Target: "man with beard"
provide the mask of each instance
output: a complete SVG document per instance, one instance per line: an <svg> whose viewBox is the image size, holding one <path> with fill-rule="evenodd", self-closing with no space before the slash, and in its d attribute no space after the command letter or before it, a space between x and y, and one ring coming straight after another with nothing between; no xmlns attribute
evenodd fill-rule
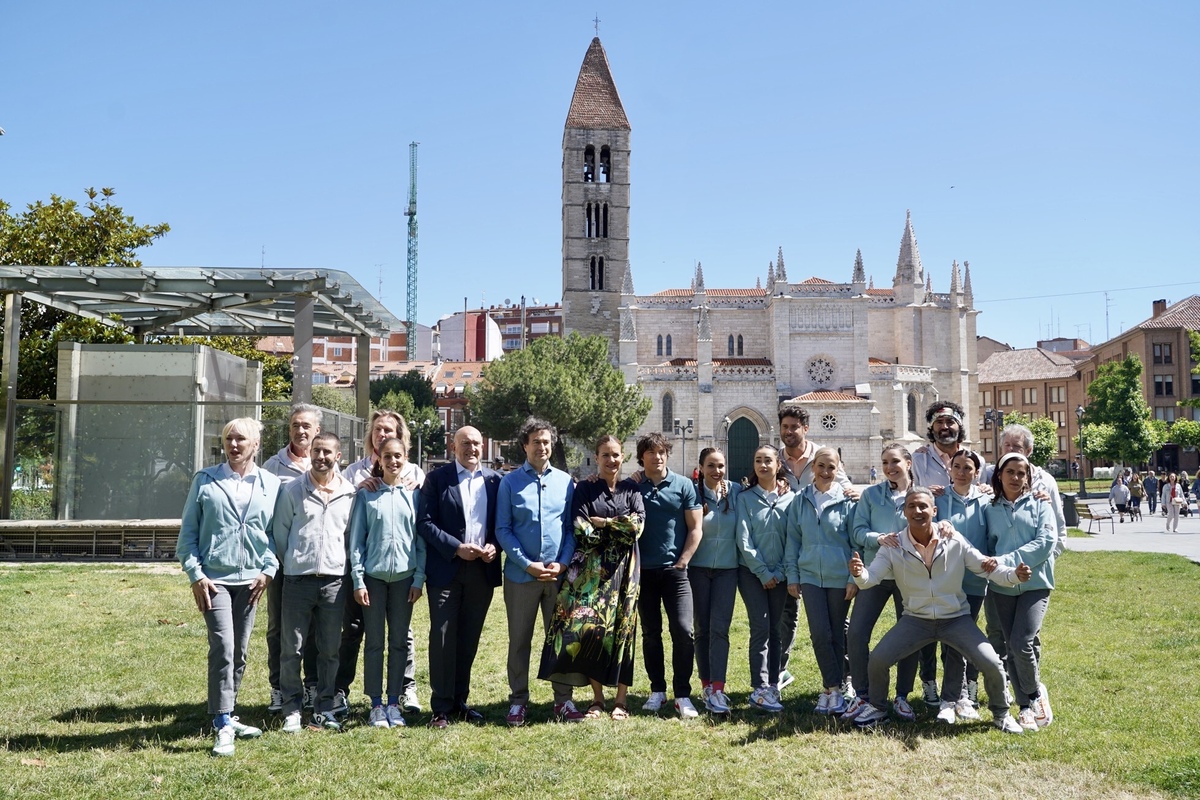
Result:
<svg viewBox="0 0 1200 800"><path fill-rule="evenodd" d="M912 463L915 484L931 488L938 496L952 482L949 473L949 466L954 455L965 448L963 444L965 437L964 412L961 406L953 402L939 401L929 406L924 415L928 424L927 437L930 443L917 448L913 453Z"/></svg>

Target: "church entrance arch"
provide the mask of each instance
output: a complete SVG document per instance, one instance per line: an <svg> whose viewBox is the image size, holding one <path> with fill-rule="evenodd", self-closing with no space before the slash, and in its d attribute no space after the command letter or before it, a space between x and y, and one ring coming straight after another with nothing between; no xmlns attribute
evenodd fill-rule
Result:
<svg viewBox="0 0 1200 800"><path fill-rule="evenodd" d="M759 434L758 429L751 420L745 417L740 417L730 425L728 432L727 459L727 477L734 482L739 482L742 478L752 476L754 452L759 446Z"/></svg>

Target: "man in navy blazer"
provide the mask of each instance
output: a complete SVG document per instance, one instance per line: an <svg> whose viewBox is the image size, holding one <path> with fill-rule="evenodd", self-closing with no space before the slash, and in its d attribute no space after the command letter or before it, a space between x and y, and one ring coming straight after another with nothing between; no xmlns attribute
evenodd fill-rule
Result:
<svg viewBox="0 0 1200 800"><path fill-rule="evenodd" d="M446 728L452 719L481 724L484 716L467 704L471 672L486 616L496 587L501 585L501 566L495 534L496 499L501 474L481 465L482 437L478 430L470 426L458 429L453 438L455 461L429 474L422 487L417 531L426 540L426 588L430 611L429 676L433 728Z"/></svg>

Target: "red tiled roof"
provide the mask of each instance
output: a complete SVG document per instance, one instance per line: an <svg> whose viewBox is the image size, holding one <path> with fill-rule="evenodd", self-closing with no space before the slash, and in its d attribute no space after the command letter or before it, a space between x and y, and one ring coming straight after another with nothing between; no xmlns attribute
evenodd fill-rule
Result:
<svg viewBox="0 0 1200 800"><path fill-rule="evenodd" d="M697 362L695 358L676 358L668 361L666 365L679 367L686 366L696 366Z"/></svg>
<svg viewBox="0 0 1200 800"><path fill-rule="evenodd" d="M874 357L870 357L868 363L871 365L890 365L892 362Z"/></svg>
<svg viewBox="0 0 1200 800"><path fill-rule="evenodd" d="M813 276L801 282L801 285L808 284L820 284L831 285L834 283L828 280Z"/></svg>
<svg viewBox="0 0 1200 800"><path fill-rule="evenodd" d="M1070 378L1076 371L1075 361L1063 355L1035 347L1015 350L994 352L978 365L978 379L980 385L1021 381Z"/></svg>
<svg viewBox="0 0 1200 800"><path fill-rule="evenodd" d="M1190 330L1200 329L1200 296L1193 295L1169 306L1163 313L1156 317L1152 317L1133 327L1145 329L1184 328Z"/></svg>
<svg viewBox="0 0 1200 800"><path fill-rule="evenodd" d="M796 397L790 402L830 402L863 401L863 398L851 394L834 391L813 391Z"/></svg>
<svg viewBox="0 0 1200 800"><path fill-rule="evenodd" d="M713 358L714 365L727 366L771 366L772 362L769 359L763 358L739 357L727 358Z"/></svg>
<svg viewBox="0 0 1200 800"><path fill-rule="evenodd" d="M602 45L598 37L593 39L584 58L570 106L566 122L568 128L622 130L630 130L630 124L624 110Z"/></svg>
<svg viewBox="0 0 1200 800"><path fill-rule="evenodd" d="M866 290L866 294L870 296L893 296L895 290L891 289L887 289L871 288Z"/></svg>

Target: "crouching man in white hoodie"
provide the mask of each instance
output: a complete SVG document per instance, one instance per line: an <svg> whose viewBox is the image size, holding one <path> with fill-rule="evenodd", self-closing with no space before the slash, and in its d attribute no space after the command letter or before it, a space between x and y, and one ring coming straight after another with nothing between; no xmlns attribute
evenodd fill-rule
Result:
<svg viewBox="0 0 1200 800"><path fill-rule="evenodd" d="M891 666L931 642L941 642L959 651L981 671L996 727L1009 734L1023 732L1011 715L1005 697L1006 677L999 657L970 615L968 602L961 586L965 568L998 584L1011 586L1028 580L1032 572L1026 563L1006 568L974 548L959 533L945 539L937 536L935 502L931 490L916 485L908 490L903 510L909 527L898 534L899 547L882 547L868 570L856 551L848 564L857 587L864 590L886 579L894 579L904 600L904 615L871 652L868 665L870 702L854 720L859 727L873 727L886 719L888 677ZM954 703L944 704L938 720L954 722ZM947 666L947 670L963 669L962 661ZM957 680L949 680L949 685L958 685ZM947 704L950 712L943 717Z"/></svg>

